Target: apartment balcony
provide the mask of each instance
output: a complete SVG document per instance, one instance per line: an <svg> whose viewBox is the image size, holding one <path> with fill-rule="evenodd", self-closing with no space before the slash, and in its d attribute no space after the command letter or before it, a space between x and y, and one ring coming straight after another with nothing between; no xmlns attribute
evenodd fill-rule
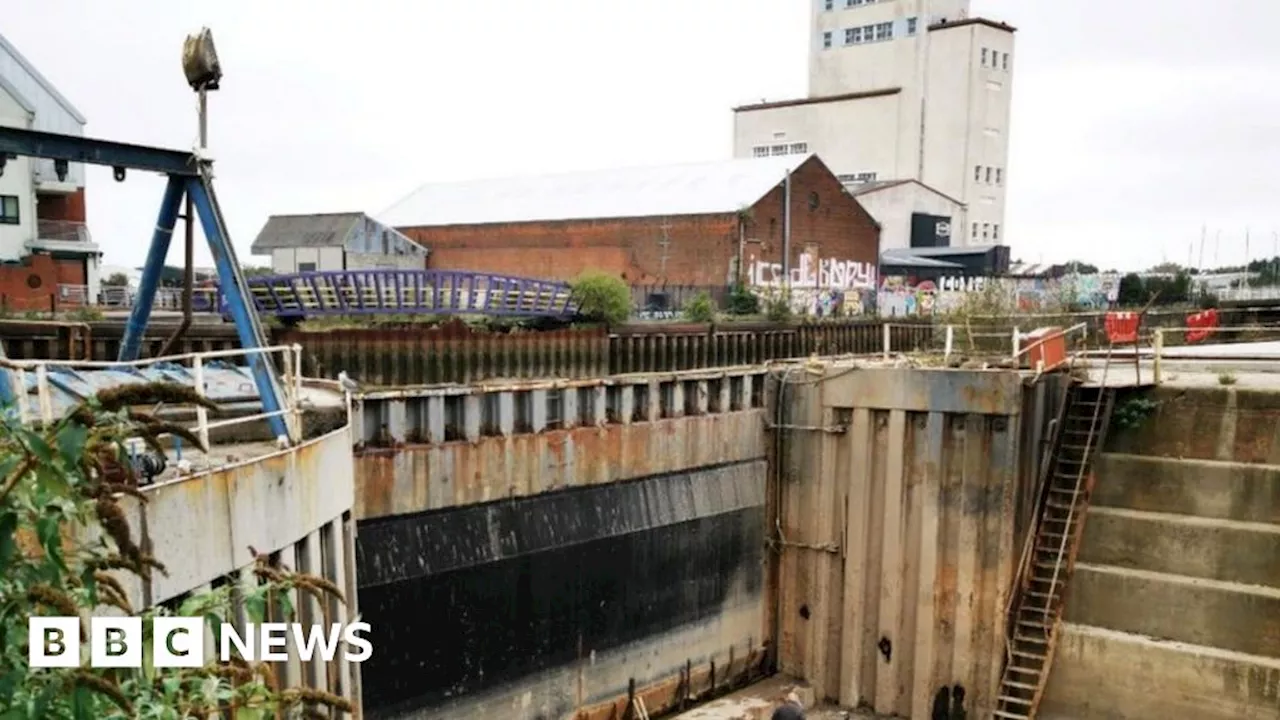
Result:
<svg viewBox="0 0 1280 720"><path fill-rule="evenodd" d="M100 250L92 239L86 223L75 221L38 219L36 229L36 237L26 243L31 250L38 250L81 254L96 253Z"/></svg>

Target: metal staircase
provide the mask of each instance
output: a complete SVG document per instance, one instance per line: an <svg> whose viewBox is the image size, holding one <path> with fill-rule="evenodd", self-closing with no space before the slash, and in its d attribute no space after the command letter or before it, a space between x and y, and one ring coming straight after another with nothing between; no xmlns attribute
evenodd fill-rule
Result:
<svg viewBox="0 0 1280 720"><path fill-rule="evenodd" d="M1049 674L1062 617L1066 591L1080 543L1093 482L1092 463L1105 440L1114 404L1115 392L1105 386L1106 370L1100 387L1071 381L1052 433L1048 461L1043 464L1039 487L1035 525L1028 536L1008 609L1009 622L1006 663L993 717L1013 720L1028 720L1035 717Z"/></svg>

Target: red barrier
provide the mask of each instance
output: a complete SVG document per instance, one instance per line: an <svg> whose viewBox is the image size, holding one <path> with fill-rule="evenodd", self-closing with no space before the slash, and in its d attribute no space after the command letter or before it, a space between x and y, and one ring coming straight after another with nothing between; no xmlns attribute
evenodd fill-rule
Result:
<svg viewBox="0 0 1280 720"><path fill-rule="evenodd" d="M1111 345L1136 343L1140 314L1133 312L1108 312L1105 319L1105 328Z"/></svg>
<svg viewBox="0 0 1280 720"><path fill-rule="evenodd" d="M1219 318L1217 309L1210 309L1188 315L1186 319L1187 326L1193 329L1186 331L1185 338L1187 343L1195 343L1203 340L1210 336L1219 325Z"/></svg>

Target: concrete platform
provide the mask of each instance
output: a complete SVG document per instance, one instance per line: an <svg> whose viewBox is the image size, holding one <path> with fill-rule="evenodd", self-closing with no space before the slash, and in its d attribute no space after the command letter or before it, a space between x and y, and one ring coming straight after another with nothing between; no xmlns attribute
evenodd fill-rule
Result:
<svg viewBox="0 0 1280 720"><path fill-rule="evenodd" d="M791 691L795 691L804 704L807 720L841 720L857 718L866 719L879 717L872 714L865 714L832 707L813 707L812 690L785 676L775 676L676 716L672 720L769 720L773 711Z"/></svg>
<svg viewBox="0 0 1280 720"><path fill-rule="evenodd" d="M1123 719L1128 720L1274 720L1280 717L1280 660L1201 646L1165 641L1088 626L1065 624L1057 648L1057 653L1039 716L1043 720Z"/></svg>
<svg viewBox="0 0 1280 720"><path fill-rule="evenodd" d="M1280 657L1280 589L1141 570L1077 563L1069 586L1065 621L1174 641L1202 645L1251 654Z"/></svg>

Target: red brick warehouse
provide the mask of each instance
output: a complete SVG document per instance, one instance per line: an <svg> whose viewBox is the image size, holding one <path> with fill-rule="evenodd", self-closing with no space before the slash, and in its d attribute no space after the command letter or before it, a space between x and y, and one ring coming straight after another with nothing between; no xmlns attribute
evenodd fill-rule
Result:
<svg viewBox="0 0 1280 720"><path fill-rule="evenodd" d="M742 279L765 283L781 281L786 176L791 170L791 264L794 278L806 253L805 267L817 269L815 258L840 264L857 263L873 272L878 262L879 226L816 155L792 155L716 162L424 185L379 217L429 249L430 268L480 271L566 281L589 269L616 273L633 286L655 285L725 287L735 282L742 262Z"/></svg>

